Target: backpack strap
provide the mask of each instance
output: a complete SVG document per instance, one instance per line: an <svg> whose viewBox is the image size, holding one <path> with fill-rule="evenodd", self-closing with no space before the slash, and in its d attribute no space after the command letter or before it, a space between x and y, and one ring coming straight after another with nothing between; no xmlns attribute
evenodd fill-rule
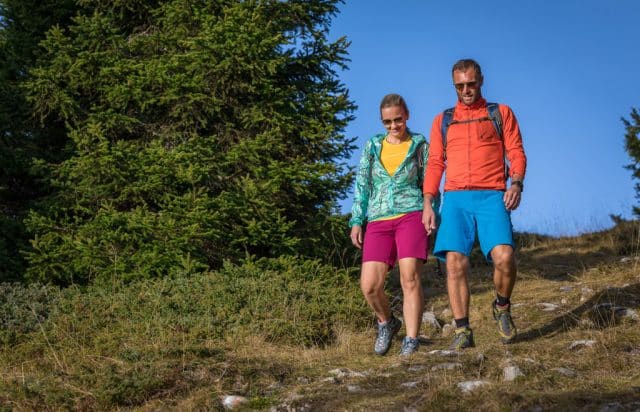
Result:
<svg viewBox="0 0 640 412"><path fill-rule="evenodd" d="M504 145L503 128L503 120L499 108L499 104L493 102L491 103L487 103L486 107L488 112L489 117L499 137L503 143L503 155L505 166L505 175L508 179L509 173L509 167L506 160L506 149ZM443 146L443 155L446 160L446 152L447 134L449 126L454 123L458 123L453 118L455 107L444 110L443 113L441 131ZM464 123L471 121L488 120L485 118L481 119L475 119L459 122Z"/></svg>
<svg viewBox="0 0 640 412"><path fill-rule="evenodd" d="M499 103L487 103L487 108L489 116L500 138L503 139L503 123L501 114L499 110Z"/></svg>
<svg viewBox="0 0 640 412"><path fill-rule="evenodd" d="M503 122L498 103L487 103L487 109L491 120L499 136L502 141L503 155L504 166L505 172L505 183L509 176L509 165L506 156L506 148L504 143L503 130Z"/></svg>
<svg viewBox="0 0 640 412"><path fill-rule="evenodd" d="M487 103L486 107L489 115L489 118L492 122L500 139L503 139L503 123L501 114L499 110L499 103ZM454 121L453 118L455 107L451 107L443 111L443 114L441 128L441 132L443 144L443 148L446 148L447 132L450 125L458 122ZM470 121L488 120L485 118L480 119L471 119ZM466 123L467 121L462 121L461 123Z"/></svg>
<svg viewBox="0 0 640 412"><path fill-rule="evenodd" d="M444 110L442 119L441 130L442 139L443 145L443 149L446 148L447 132L450 125L452 121L455 108L456 107L452 107L445 110Z"/></svg>

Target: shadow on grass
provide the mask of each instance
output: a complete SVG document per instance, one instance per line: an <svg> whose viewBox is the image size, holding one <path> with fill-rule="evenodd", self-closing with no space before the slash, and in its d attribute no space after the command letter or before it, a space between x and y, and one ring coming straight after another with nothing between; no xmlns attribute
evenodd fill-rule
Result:
<svg viewBox="0 0 640 412"><path fill-rule="evenodd" d="M519 252L518 261L519 271L531 273L535 274L541 278L548 280L559 281L566 281L578 276L587 270L598 267L604 264L612 264L620 261L620 256L614 255L609 250L602 248L595 251L587 252L579 252L573 251L568 247L566 251L549 249L545 250L527 251Z"/></svg>
<svg viewBox="0 0 640 412"><path fill-rule="evenodd" d="M590 411L637 411L640 407L640 387L632 387L631 390L607 393L602 393L587 391L577 391L561 393L541 395L538 399L525 405L519 405L517 410L526 411L542 410L549 411L567 411L571 410Z"/></svg>
<svg viewBox="0 0 640 412"><path fill-rule="evenodd" d="M540 327L528 330L518 335L515 341L520 342L528 341L547 336L576 327L585 316L590 319L595 327L602 328L606 328L616 325L620 319L613 307L633 308L638 306L640 295L640 283L636 283L625 287L607 288L597 293L579 306L572 310L562 315L555 318L550 322ZM612 306L601 306L599 310L594 310L599 304L609 304Z"/></svg>
<svg viewBox="0 0 640 412"><path fill-rule="evenodd" d="M586 270L600 266L619 262L622 257L636 256L640 255L640 221L626 221L614 218L616 226L607 230L585 234L579 236L556 238L525 233L515 233L515 241L517 246L519 267L524 271L537 275L545 279L562 281L575 276Z"/></svg>

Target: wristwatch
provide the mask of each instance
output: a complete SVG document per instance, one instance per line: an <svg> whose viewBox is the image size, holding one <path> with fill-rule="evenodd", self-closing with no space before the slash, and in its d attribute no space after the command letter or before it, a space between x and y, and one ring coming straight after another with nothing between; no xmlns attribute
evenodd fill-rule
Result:
<svg viewBox="0 0 640 412"><path fill-rule="evenodd" d="M511 183L512 187L514 185L519 186L521 192L523 192L524 186L522 181L518 180L513 180Z"/></svg>

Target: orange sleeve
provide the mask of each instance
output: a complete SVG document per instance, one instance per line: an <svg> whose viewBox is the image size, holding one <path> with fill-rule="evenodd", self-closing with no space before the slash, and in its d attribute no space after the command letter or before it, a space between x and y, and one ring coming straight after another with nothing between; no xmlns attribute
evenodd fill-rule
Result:
<svg viewBox="0 0 640 412"><path fill-rule="evenodd" d="M430 194L435 197L439 193L440 183L445 167L445 162L441 129L443 115L441 113L435 117L433 121L429 139L430 144L423 186L423 193Z"/></svg>
<svg viewBox="0 0 640 412"><path fill-rule="evenodd" d="M510 176L516 174L524 178L526 170L526 165L527 161L522 142L522 138L517 120L512 110L507 105L500 105L499 108L503 121L503 133L506 156L510 164Z"/></svg>

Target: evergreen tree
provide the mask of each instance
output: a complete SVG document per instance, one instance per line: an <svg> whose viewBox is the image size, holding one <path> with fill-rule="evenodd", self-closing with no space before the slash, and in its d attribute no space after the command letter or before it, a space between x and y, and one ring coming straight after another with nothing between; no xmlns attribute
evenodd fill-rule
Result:
<svg viewBox="0 0 640 412"><path fill-rule="evenodd" d="M33 66L40 50L38 44L45 36L46 31L53 25L66 25L77 8L72 0L0 0L0 281L20 279L25 265L20 252L28 247L27 236L22 221L32 201L48 190L31 172L32 158L37 157L53 160L63 158L66 137L61 123L47 119L41 124L34 122L21 85L27 78L29 69Z"/></svg>
<svg viewBox="0 0 640 412"><path fill-rule="evenodd" d="M626 127L625 142L625 149L634 162L626 166L632 173L635 180L640 180L640 114L637 109L633 108L631 112L631 119L629 120L623 118L622 120ZM640 182L635 184L636 198L640 199ZM633 210L635 215L640 216L640 207L634 206Z"/></svg>
<svg viewBox="0 0 640 412"><path fill-rule="evenodd" d="M39 162L51 177L48 183L56 189L38 211L32 213L26 223L34 235L32 252L28 253L29 278L64 283L111 277L127 279L189 273L250 255L267 256L290 254L325 257L329 250L327 230L344 229L344 221L335 217L337 199L344 197L352 178L345 161L353 149L352 141L342 134L354 108L343 85L337 79L335 69L346 67L346 39L330 42L326 35L338 1L308 0L215 0L121 1L79 0L83 10L66 29L54 27L42 44L45 50L26 85L30 102L42 118L58 118L65 123L74 154L62 162Z"/></svg>

